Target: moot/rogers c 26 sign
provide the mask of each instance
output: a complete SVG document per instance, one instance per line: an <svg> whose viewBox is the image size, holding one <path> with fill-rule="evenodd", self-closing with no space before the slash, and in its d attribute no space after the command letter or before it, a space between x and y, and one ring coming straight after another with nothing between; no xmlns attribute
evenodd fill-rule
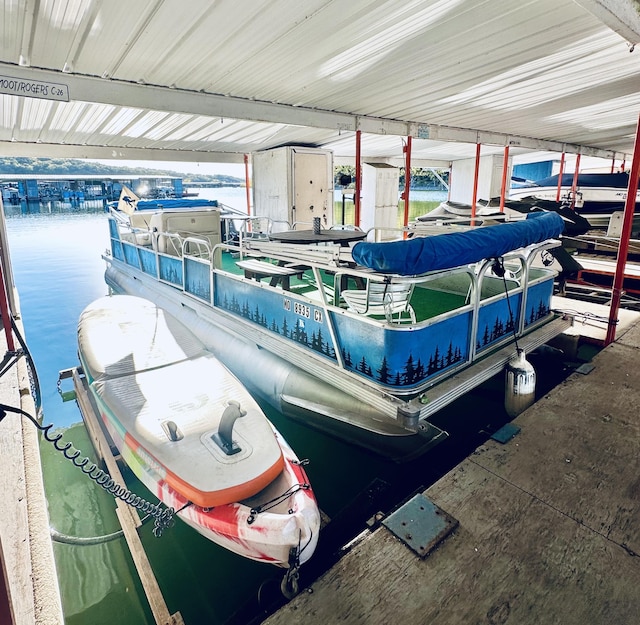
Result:
<svg viewBox="0 0 640 625"><path fill-rule="evenodd" d="M0 75L0 93L4 94L62 101L69 101L69 92L68 85L54 83L43 81L8 77Z"/></svg>

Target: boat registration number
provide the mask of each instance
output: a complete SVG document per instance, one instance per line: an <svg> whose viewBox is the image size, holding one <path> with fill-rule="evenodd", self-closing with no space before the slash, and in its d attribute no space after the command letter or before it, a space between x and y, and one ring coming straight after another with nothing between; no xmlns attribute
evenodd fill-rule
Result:
<svg viewBox="0 0 640 625"><path fill-rule="evenodd" d="M298 302L293 302L289 299L285 298L284 301L284 309L290 312L293 308L293 312L298 315L307 319L313 318L317 323L322 323L322 311L311 307L305 304Z"/></svg>

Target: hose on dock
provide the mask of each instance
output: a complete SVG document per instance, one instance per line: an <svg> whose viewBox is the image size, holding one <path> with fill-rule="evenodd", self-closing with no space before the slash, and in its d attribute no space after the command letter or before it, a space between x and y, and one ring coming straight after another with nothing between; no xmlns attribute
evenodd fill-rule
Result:
<svg viewBox="0 0 640 625"><path fill-rule="evenodd" d="M115 482L110 475L101 469L87 457L79 459L81 452L73 447L71 443L58 444L63 434L50 435L53 424L45 425L40 424L42 416L42 407L40 385L35 366L29 350L12 316L11 317L12 328L23 351L5 355L5 361L0 367L0 377L17 361L19 356L24 355L26 359L38 418L34 417L22 409L0 403L0 423L9 411L26 417L35 427L41 431L45 439L68 460L80 469L103 489L146 515L143 521L150 516L154 518L153 534L157 537L161 536L165 529L173 525L175 512L174 508L167 508L159 504L154 504L133 493L124 486ZM12 355L16 359L10 363L8 361Z"/></svg>
<svg viewBox="0 0 640 625"><path fill-rule="evenodd" d="M101 536L87 537L80 537L63 534L51 527L50 528L50 534L53 541L60 543L81 546L102 544L122 537L124 534L123 530L119 530L115 532Z"/></svg>

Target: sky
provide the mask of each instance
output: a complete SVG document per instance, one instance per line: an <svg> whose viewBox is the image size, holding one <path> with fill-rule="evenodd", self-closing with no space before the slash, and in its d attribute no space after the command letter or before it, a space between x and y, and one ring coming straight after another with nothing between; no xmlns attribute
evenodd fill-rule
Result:
<svg viewBox="0 0 640 625"><path fill-rule="evenodd" d="M216 163L205 163L162 161L117 160L113 159L107 159L103 160L95 159L86 159L92 162L95 162L110 166L139 167L160 170L168 170L183 173L191 173L207 175L229 175L244 179L245 175L245 171L244 164Z"/></svg>

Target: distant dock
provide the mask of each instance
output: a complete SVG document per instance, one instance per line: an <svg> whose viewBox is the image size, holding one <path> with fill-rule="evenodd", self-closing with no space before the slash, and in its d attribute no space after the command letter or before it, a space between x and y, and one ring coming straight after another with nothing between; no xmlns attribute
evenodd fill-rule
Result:
<svg viewBox="0 0 640 625"><path fill-rule="evenodd" d="M640 419L640 324L619 328L617 340L596 356L591 365L580 370L513 421L502 443L491 439L444 477L361 536L342 559L312 585L264 622L272 625L303 623L309 625L342 622L352 625L381 625L390 623L454 625L482 623L487 624L637 625L640 617ZM426 557L422 557L431 540L437 545Z"/></svg>

